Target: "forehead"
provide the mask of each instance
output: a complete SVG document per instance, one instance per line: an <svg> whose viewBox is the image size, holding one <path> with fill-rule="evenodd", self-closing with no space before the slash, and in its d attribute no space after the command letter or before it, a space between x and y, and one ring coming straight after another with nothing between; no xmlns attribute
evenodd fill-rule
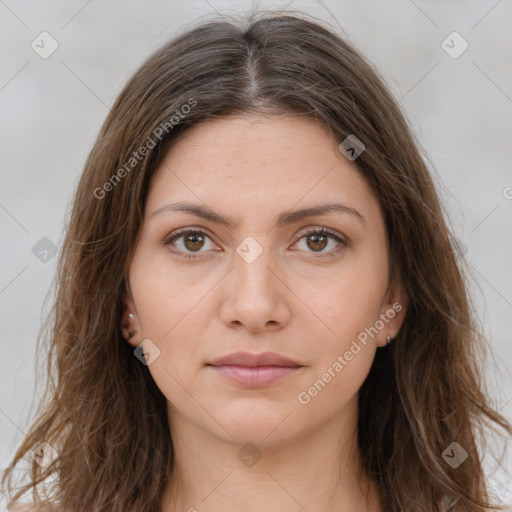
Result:
<svg viewBox="0 0 512 512"><path fill-rule="evenodd" d="M189 160L211 158L216 161L223 152L227 160L242 158L250 155L254 161L269 161L285 157L290 158L292 152L308 153L313 157L318 157L329 146L331 153L336 149L336 144L325 125L309 117L283 116L268 116L246 115L244 116L226 116L201 122L188 129L176 143L172 151L174 160L188 159Z"/></svg>
<svg viewBox="0 0 512 512"><path fill-rule="evenodd" d="M224 206L230 209L251 210L255 213L291 207L295 204L306 207L308 203L343 201L348 204L357 204L365 209L378 209L378 202L356 165L343 156L326 126L311 118L284 116L227 116L199 123L186 131L164 158L152 178L146 204L147 216L169 200L184 200L204 203L216 211Z"/></svg>

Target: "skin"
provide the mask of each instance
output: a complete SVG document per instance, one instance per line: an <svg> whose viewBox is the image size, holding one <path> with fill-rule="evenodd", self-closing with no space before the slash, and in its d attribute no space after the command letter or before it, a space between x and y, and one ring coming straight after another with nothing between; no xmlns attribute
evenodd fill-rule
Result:
<svg viewBox="0 0 512 512"><path fill-rule="evenodd" d="M281 116L229 116L198 124L189 129L166 156L152 178L146 202L144 222L129 270L131 294L125 293L125 310L133 314L129 327L137 332L128 341L134 348L147 338L161 352L147 368L168 402L168 415L175 456L174 472L165 489L161 511L302 511L317 512L329 510L382 511L375 485L358 472L360 468L356 436L359 390L368 373L377 350L386 350L386 336L396 337L406 312L406 297L400 282L389 282L389 257L385 227L379 203L357 167L340 152L325 126L309 118ZM227 381L205 364L213 359L240 350L256 353L273 351L299 362L305 367L289 377L264 388L246 389ZM308 390L350 347L357 335L377 322L398 302L403 307L361 349L306 405L298 402L298 394ZM280 213L338 201L357 210L361 216L337 211L309 217L278 227L275 220ZM162 204L184 201L202 205L236 222L230 228L185 212L166 212L151 216ZM263 252L250 264L235 251L248 236L256 240ZM182 237L165 246L163 242L180 228L202 229L205 238ZM247 450L262 457L249 468L236 454L248 442L255 446ZM304 236L312 229L325 227L349 242L345 247L331 237ZM190 261L178 254L200 255Z"/></svg>

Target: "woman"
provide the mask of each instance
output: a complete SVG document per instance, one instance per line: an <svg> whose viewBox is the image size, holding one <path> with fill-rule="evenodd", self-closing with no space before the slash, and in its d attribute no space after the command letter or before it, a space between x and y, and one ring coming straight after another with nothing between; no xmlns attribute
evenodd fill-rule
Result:
<svg viewBox="0 0 512 512"><path fill-rule="evenodd" d="M75 196L59 266L48 370L57 372L39 416L4 475L4 485L22 456L32 456L31 482L13 497L48 481L44 499L57 511L300 511L481 511L490 506L479 450L479 436L488 423L512 433L511 425L493 408L482 387L478 356L484 344L477 332L464 281L434 185L403 115L375 70L353 47L316 22L286 13L251 17L245 23L210 21L185 32L152 55L132 77L116 101L89 156Z"/></svg>

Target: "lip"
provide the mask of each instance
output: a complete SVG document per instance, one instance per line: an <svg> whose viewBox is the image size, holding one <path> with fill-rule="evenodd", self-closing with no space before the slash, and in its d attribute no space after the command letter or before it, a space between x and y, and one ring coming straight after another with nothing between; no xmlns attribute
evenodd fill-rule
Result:
<svg viewBox="0 0 512 512"><path fill-rule="evenodd" d="M234 365L248 367L268 366L291 367L299 367L304 366L299 363L291 359L276 353L270 352L266 352L258 354L254 354L247 352L235 352L219 358L207 364L213 366L219 366Z"/></svg>
<svg viewBox="0 0 512 512"><path fill-rule="evenodd" d="M250 388L258 388L270 385L286 378L300 371L303 367L267 366L252 367L233 365L223 365L219 366L210 366L213 370L230 381L240 386Z"/></svg>
<svg viewBox="0 0 512 512"><path fill-rule="evenodd" d="M217 359L206 365L225 378L234 383L243 387L253 388L257 388L266 386L282 380L300 371L304 366L293 360L279 354L269 352L258 354L253 354L246 352L236 352Z"/></svg>

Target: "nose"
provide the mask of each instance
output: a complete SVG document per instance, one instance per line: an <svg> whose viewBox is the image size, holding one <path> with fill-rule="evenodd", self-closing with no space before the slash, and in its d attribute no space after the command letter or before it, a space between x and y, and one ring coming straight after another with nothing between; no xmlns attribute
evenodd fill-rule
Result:
<svg viewBox="0 0 512 512"><path fill-rule="evenodd" d="M257 259L249 263L237 254L234 255L232 271L228 273L224 287L224 295L220 313L222 322L229 327L243 328L250 332L270 332L282 329L288 322L291 316L289 300L291 294L282 275L278 270L276 262L272 257L270 249L265 249Z"/></svg>

